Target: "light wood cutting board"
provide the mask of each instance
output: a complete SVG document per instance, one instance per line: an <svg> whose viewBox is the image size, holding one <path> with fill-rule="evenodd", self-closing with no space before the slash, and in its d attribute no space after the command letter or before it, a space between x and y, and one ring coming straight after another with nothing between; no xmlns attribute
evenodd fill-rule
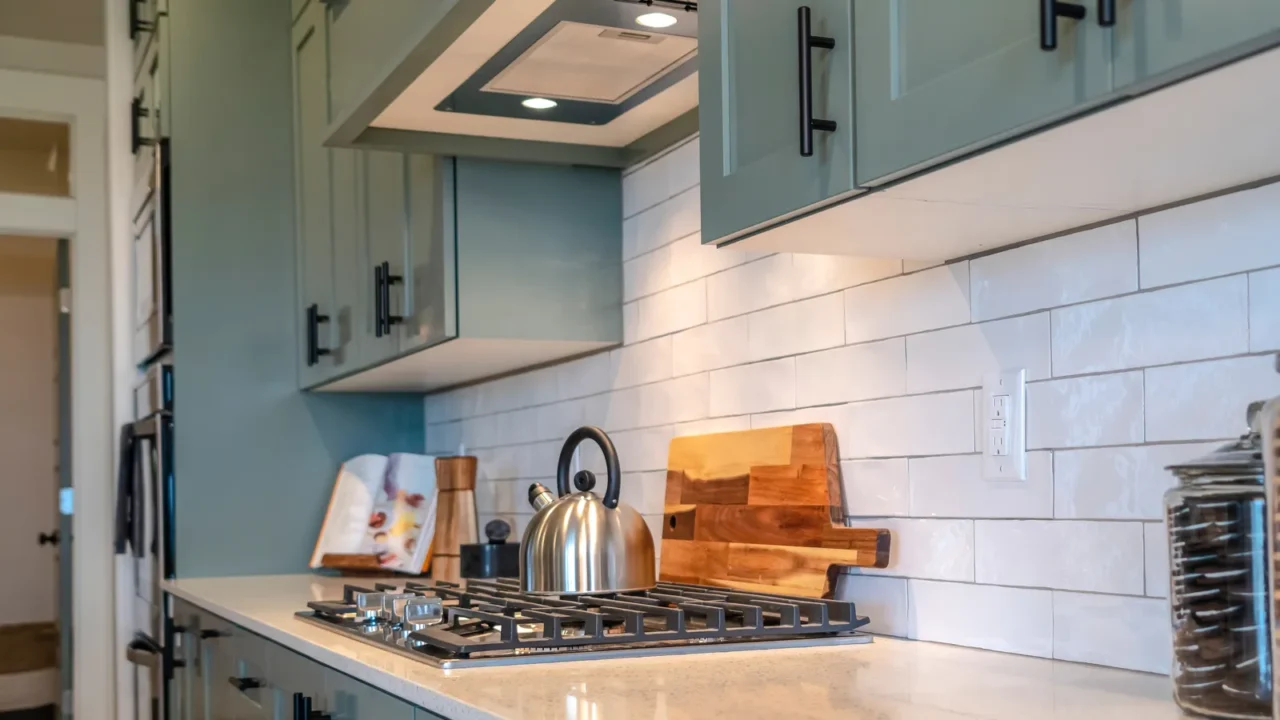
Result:
<svg viewBox="0 0 1280 720"><path fill-rule="evenodd" d="M889 560L890 536L888 530L843 528L844 507L835 433L830 424L810 424L677 438L670 444L659 574L661 580L738 588L752 591L820 597L829 596L835 585L835 576L841 566L885 567Z"/></svg>

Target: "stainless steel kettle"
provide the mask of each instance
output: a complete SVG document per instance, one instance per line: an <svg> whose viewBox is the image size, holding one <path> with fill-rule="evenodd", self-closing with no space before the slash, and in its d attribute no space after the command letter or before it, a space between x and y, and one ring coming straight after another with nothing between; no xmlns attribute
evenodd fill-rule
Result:
<svg viewBox="0 0 1280 720"><path fill-rule="evenodd" d="M617 453L609 437L598 427L581 427L570 434L560 453L557 472L558 499L537 482L529 490L530 501L537 512L524 533L521 546L520 578L523 591L533 593L587 594L652 588L656 583L654 543L648 526L636 510L619 502L621 475ZM604 453L608 477L603 498L592 492L596 482L594 474L584 470L573 476L577 493L570 493L570 467L575 449L585 439L593 440Z"/></svg>

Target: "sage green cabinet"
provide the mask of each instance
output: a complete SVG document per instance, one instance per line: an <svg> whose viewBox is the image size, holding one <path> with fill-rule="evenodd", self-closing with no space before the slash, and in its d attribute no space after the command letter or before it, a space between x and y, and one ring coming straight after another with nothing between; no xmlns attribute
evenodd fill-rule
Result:
<svg viewBox="0 0 1280 720"><path fill-rule="evenodd" d="M413 720L415 708L403 700L376 689L330 668L324 668L326 711L332 720Z"/></svg>
<svg viewBox="0 0 1280 720"><path fill-rule="evenodd" d="M1197 69L1213 65L1247 51L1275 43L1280 29L1280 3L1273 0L1230 0L1226 2L1205 2L1201 0L1117 0L1117 19L1114 29L1114 53L1115 83L1118 88L1151 81L1159 81L1162 76L1185 66Z"/></svg>
<svg viewBox="0 0 1280 720"><path fill-rule="evenodd" d="M853 33L851 0L704 0L699 6L699 104L702 223L704 242L721 239L854 190ZM813 131L813 156L801 156L798 12L801 5L811 8L811 35L833 38L835 47L811 49L813 117L836 122L834 132Z"/></svg>
<svg viewBox="0 0 1280 720"><path fill-rule="evenodd" d="M995 0L854 0L857 138L857 182L871 186L1068 115L1103 99L1112 88L1108 31L1097 23L1091 8L1085 20L1057 19L1058 49L1047 51L1041 48L1039 3Z"/></svg>
<svg viewBox="0 0 1280 720"><path fill-rule="evenodd" d="M333 241L333 273L331 279L333 291L331 354L321 362L331 362L334 370L356 366L363 362L369 350L364 342L365 332L372 314L371 287L366 277L354 269L365 267L367 234L363 219L363 189L361 178L363 154L358 151L342 149L330 149L331 175L331 230Z"/></svg>
<svg viewBox="0 0 1280 720"><path fill-rule="evenodd" d="M361 195L364 219L363 228L366 241L364 271L360 275L366 284L368 303L363 316L361 341L367 349L361 356L362 364L367 365L392 357L400 351L399 326L404 324L403 319L383 333L377 331L375 320L375 300L374 267L385 267L390 281L385 296L389 303L385 313L392 318L403 318L406 314L406 278L408 234L406 170L406 156L400 153L382 152L362 152Z"/></svg>
<svg viewBox="0 0 1280 720"><path fill-rule="evenodd" d="M404 256L404 281L400 287L404 311L397 339L401 351L434 345L458 335L456 239L455 228L456 189L454 159L429 155L408 155L407 160L407 239ZM505 198L502 202L518 201L519 194L514 198Z"/></svg>
<svg viewBox="0 0 1280 720"><path fill-rule="evenodd" d="M299 335L306 344L310 333L315 332L317 347L331 351L315 362L305 350L299 354L299 376L303 385L314 384L338 372L346 359L346 353L334 352L336 337L334 275L332 151L323 145L327 123L327 30L324 20L324 6L315 2L293 28L294 78L295 174L298 287L299 306L297 316L302 329ZM317 322L315 328L308 327L308 308L313 304L319 316L328 318L329 322Z"/></svg>

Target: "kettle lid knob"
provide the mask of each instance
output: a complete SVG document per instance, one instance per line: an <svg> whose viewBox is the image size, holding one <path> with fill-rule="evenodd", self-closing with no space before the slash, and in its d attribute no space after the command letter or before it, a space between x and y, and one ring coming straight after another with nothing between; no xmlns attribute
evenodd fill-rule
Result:
<svg viewBox="0 0 1280 720"><path fill-rule="evenodd" d="M574 475L574 485L578 491L586 492L592 490L596 484L596 479L594 474L587 470L582 470Z"/></svg>

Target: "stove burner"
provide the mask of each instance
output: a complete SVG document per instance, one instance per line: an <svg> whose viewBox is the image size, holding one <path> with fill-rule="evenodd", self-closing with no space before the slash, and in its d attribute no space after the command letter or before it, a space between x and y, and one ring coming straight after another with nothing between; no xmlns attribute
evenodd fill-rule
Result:
<svg viewBox="0 0 1280 720"><path fill-rule="evenodd" d="M670 648L696 649L704 645L753 644L814 644L859 638L854 631L870 622L856 614L853 602L804 598L664 582L649 590L587 595L535 595L522 592L514 579L392 584L376 583L372 589L346 584L341 602L309 602L310 612L297 613L302 619L419 657L444 668L472 658L499 659L535 655L584 653L612 654L619 650Z"/></svg>

